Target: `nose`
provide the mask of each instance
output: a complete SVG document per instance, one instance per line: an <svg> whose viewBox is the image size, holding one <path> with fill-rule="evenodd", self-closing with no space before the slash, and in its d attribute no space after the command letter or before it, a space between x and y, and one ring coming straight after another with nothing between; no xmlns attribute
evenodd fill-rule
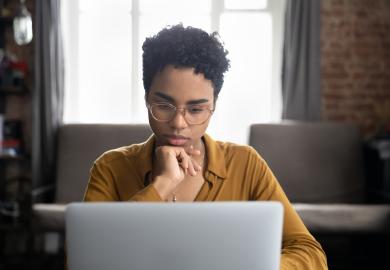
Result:
<svg viewBox="0 0 390 270"><path fill-rule="evenodd" d="M177 109L174 116L170 122L171 126L176 129L183 129L187 127L188 125L188 124L185 118L185 113L186 113L184 108L177 108Z"/></svg>

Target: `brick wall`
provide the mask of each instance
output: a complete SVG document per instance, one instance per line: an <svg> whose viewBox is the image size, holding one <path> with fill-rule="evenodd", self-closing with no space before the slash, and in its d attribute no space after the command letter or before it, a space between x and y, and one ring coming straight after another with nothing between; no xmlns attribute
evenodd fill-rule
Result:
<svg viewBox="0 0 390 270"><path fill-rule="evenodd" d="M381 123L386 122L390 129L390 0L322 0L322 12L321 16L322 28L321 36L322 70L322 120L358 123L366 137L372 135Z"/></svg>

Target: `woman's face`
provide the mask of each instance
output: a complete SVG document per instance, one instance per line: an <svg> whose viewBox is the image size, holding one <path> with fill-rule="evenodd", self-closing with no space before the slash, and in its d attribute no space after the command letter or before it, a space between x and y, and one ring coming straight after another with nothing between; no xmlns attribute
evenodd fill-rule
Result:
<svg viewBox="0 0 390 270"><path fill-rule="evenodd" d="M146 103L150 105L154 103L158 103L162 102L171 104L179 108L190 108L195 105L204 108L214 109L214 99L212 82L204 77L201 73L195 74L193 68L176 68L171 65L167 65L161 72L157 73L153 79L151 86L145 97ZM149 123L153 131L157 138L157 146L166 145L188 147L191 145L195 146L199 145L201 137L204 135L210 120L210 116L203 124L189 124L185 118L183 110L178 110L170 121L164 122L160 122L153 118L150 111L148 111ZM187 116L188 111L184 112Z"/></svg>

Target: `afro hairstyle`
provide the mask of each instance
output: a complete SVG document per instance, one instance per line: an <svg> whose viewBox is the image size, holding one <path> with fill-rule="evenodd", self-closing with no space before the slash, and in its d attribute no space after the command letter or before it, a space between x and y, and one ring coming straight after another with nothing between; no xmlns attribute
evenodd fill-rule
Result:
<svg viewBox="0 0 390 270"><path fill-rule="evenodd" d="M192 27L185 27L181 24L165 27L155 35L146 39L142 46L143 52L143 82L146 93L149 91L153 79L156 74L164 69L165 66L172 65L177 68L194 68L194 72L203 74L205 78L211 81L214 89L214 96L217 97L222 87L224 80L224 73L230 68L230 61L227 57L228 51L224 49L223 44L219 39L218 33L214 32L210 34L200 29Z"/></svg>

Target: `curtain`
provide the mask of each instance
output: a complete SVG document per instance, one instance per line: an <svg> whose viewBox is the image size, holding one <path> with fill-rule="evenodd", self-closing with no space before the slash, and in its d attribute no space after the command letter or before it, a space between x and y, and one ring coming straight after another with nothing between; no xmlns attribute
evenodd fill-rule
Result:
<svg viewBox="0 0 390 270"><path fill-rule="evenodd" d="M32 184L33 188L44 185L54 183L54 178L56 150L56 136L58 127L62 123L64 95L64 68L63 53L60 26L60 0L39 0L35 2L35 23L34 27L35 41L35 83L32 104L32 170Z"/></svg>
<svg viewBox="0 0 390 270"><path fill-rule="evenodd" d="M320 68L320 0L287 0L285 20L283 58L282 75L282 88L283 108L282 119L314 121L321 119L321 101Z"/></svg>

